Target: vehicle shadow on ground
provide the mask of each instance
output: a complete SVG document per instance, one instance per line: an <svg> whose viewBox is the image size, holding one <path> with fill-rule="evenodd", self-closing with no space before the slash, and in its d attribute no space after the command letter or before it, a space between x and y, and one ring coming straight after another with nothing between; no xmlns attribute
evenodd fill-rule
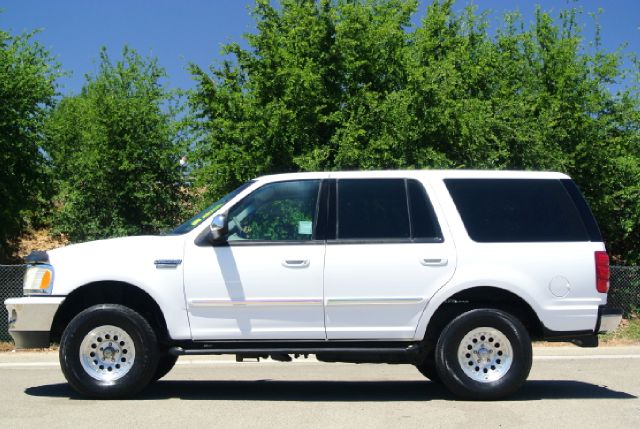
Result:
<svg viewBox="0 0 640 429"><path fill-rule="evenodd" d="M265 379L267 380L235 381L178 381L170 380L155 382L134 399L139 400L155 400L176 398L184 400L267 401L332 402L367 402L449 400L456 399L437 383L425 381L286 381ZM616 391L606 387L578 381L557 380L533 381L526 382L516 394L508 398L509 401L523 401L553 399L633 399L637 397L628 393ZM24 391L29 396L50 397L65 397L71 399L84 399L65 383L29 387Z"/></svg>

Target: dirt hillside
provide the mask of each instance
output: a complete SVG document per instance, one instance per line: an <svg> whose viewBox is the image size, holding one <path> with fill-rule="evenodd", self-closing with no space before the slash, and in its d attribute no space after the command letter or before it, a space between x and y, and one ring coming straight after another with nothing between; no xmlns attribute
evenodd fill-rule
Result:
<svg viewBox="0 0 640 429"><path fill-rule="evenodd" d="M14 255L21 260L34 250L49 250L66 245L70 242L65 236L52 236L48 230L44 229L39 230L29 231L19 238L16 242Z"/></svg>

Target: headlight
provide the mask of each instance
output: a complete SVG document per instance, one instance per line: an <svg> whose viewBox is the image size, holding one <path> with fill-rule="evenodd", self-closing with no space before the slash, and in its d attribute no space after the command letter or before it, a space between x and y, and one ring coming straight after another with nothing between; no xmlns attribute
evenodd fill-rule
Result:
<svg viewBox="0 0 640 429"><path fill-rule="evenodd" d="M54 271L52 265L37 265L28 267L24 278L23 289L23 295L47 294L51 294L53 285Z"/></svg>

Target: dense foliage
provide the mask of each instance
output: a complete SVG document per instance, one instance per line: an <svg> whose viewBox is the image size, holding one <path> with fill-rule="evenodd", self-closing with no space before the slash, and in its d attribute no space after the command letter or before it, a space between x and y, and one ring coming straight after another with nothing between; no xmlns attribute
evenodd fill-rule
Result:
<svg viewBox="0 0 640 429"><path fill-rule="evenodd" d="M180 210L182 176L178 162L180 155L180 136L174 111L170 108L171 97L159 82L165 74L153 59L145 60L130 48L124 48L121 59L113 63L104 49L100 54L99 71L95 77L88 77L80 95L63 98L50 116L46 129L46 149L51 158L57 191L54 202L56 206L53 222L55 229L66 234L74 241L153 232L176 223Z"/></svg>
<svg viewBox="0 0 640 429"><path fill-rule="evenodd" d="M610 250L619 262L640 263L640 101L632 85L618 93L611 90L624 79L620 52L602 52L597 33L592 45L584 41L575 8L554 17L538 9L533 23L527 26L517 14L506 15L500 27L490 32L487 17L470 7L456 13L452 0L432 2L418 26L411 26L417 2L398 0L333 0L311 1L281 0L277 8L266 0L258 0L254 12L258 32L246 36L248 47L233 42L224 48L230 60L207 71L191 66L198 85L190 100L200 138L195 148L196 181L214 195L254 176L265 173L307 170L414 168L460 168L558 170L572 175L584 191L601 225Z"/></svg>
<svg viewBox="0 0 640 429"><path fill-rule="evenodd" d="M10 256L10 243L23 229L28 220L40 207L39 203L47 196L46 175L46 158L40 149L42 141L42 128L55 93L56 66L52 65L52 59L47 51L32 41L32 35L12 36L0 29L0 261Z"/></svg>

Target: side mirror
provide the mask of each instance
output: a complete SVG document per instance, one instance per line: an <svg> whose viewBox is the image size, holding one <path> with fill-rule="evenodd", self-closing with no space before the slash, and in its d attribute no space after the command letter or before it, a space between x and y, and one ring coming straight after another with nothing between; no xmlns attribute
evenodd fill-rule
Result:
<svg viewBox="0 0 640 429"><path fill-rule="evenodd" d="M195 239L195 244L199 246L207 246L216 245L224 242L224 238L228 232L228 223L226 214L219 214L214 217L209 227L203 230Z"/></svg>
<svg viewBox="0 0 640 429"><path fill-rule="evenodd" d="M211 223L209 228L211 237L215 242L219 241L228 233L228 229L227 214L219 214L214 217Z"/></svg>

